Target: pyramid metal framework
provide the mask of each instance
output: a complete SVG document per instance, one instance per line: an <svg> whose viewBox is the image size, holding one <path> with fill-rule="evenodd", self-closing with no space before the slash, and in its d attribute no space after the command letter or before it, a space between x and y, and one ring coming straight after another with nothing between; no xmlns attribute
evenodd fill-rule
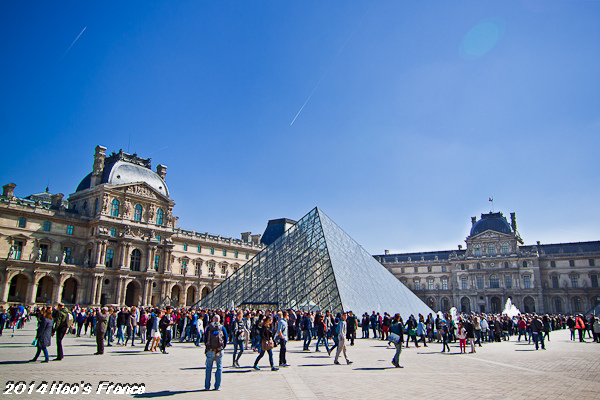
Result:
<svg viewBox="0 0 600 400"><path fill-rule="evenodd" d="M400 313L404 319L413 314L430 314L432 310L319 209L315 207L291 228L240 268L194 306L205 308L229 308L232 303L237 307L306 310L352 311L356 314L379 312Z"/></svg>

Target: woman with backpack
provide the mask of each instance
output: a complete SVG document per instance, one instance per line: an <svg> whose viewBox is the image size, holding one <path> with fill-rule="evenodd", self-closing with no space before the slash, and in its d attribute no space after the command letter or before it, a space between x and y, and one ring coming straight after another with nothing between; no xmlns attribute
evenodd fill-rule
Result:
<svg viewBox="0 0 600 400"><path fill-rule="evenodd" d="M272 350L274 346L273 338L272 325L273 318L269 315L264 321L261 329L260 330L261 346L261 350L259 355L255 361L253 368L256 370L260 370L258 363L267 351L268 352L270 365L272 371L276 371L279 369L274 366L273 358L273 354Z"/></svg>

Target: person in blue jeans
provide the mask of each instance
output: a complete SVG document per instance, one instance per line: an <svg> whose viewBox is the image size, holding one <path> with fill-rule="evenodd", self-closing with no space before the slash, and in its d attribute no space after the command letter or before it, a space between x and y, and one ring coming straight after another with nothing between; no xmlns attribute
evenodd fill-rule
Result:
<svg viewBox="0 0 600 400"><path fill-rule="evenodd" d="M208 325L204 334L205 340L206 363L205 386L205 390L210 390L212 371L213 364L216 362L215 382L214 390L219 390L221 385L222 369L223 351L227 343L227 330L219 323L220 319L219 315L214 315L212 319L212 323Z"/></svg>

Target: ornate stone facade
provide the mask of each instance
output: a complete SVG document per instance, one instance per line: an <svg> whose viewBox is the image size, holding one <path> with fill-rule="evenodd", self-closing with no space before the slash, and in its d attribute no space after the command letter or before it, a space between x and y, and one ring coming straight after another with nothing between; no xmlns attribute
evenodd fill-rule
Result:
<svg viewBox="0 0 600 400"><path fill-rule="evenodd" d="M502 312L508 297L522 312L555 313L572 313L585 312L600 302L600 290L598 286L600 254L600 241L571 243L524 245L517 230L516 217L512 212L510 226L502 213L483 214L479 221L473 216L471 233L466 239L466 250L461 246L456 250L418 253L386 254L374 256L382 264L434 310L448 311L452 306L463 312Z"/></svg>
<svg viewBox="0 0 600 400"><path fill-rule="evenodd" d="M154 305L168 297L179 305L192 305L264 247L260 242L260 235L242 234L242 239L235 239L177 228L178 218L173 215L174 201L170 198L165 179L167 166L159 165L155 173L150 168L150 160L121 152L106 156L104 147L96 146L92 173L84 178L75 192L65 201L62 194L53 195L43 193L22 198L14 196L15 184L6 184L0 201L0 303L15 302L32 304L62 301L70 304L99 305L103 304Z"/></svg>

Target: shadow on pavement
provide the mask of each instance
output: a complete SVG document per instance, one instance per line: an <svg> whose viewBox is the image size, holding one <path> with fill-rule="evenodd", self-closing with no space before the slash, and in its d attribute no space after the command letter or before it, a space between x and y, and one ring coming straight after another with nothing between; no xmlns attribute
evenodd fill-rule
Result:
<svg viewBox="0 0 600 400"><path fill-rule="evenodd" d="M308 364L296 365L299 367L316 367L329 366L334 365L333 363L331 364Z"/></svg>
<svg viewBox="0 0 600 400"><path fill-rule="evenodd" d="M172 391L168 390L156 392L151 392L140 394L133 395L134 398L149 398L162 397L173 396L179 394L181 394L202 392L206 391L203 389L198 389L200 390L180 391Z"/></svg>
<svg viewBox="0 0 600 400"><path fill-rule="evenodd" d="M18 361L0 361L0 365L7 365L22 364L26 364L30 362L27 360L20 360Z"/></svg>
<svg viewBox="0 0 600 400"><path fill-rule="evenodd" d="M396 367L366 367L362 368L354 368L354 370L363 370L367 371L372 370L383 370L392 369L396 369Z"/></svg>

